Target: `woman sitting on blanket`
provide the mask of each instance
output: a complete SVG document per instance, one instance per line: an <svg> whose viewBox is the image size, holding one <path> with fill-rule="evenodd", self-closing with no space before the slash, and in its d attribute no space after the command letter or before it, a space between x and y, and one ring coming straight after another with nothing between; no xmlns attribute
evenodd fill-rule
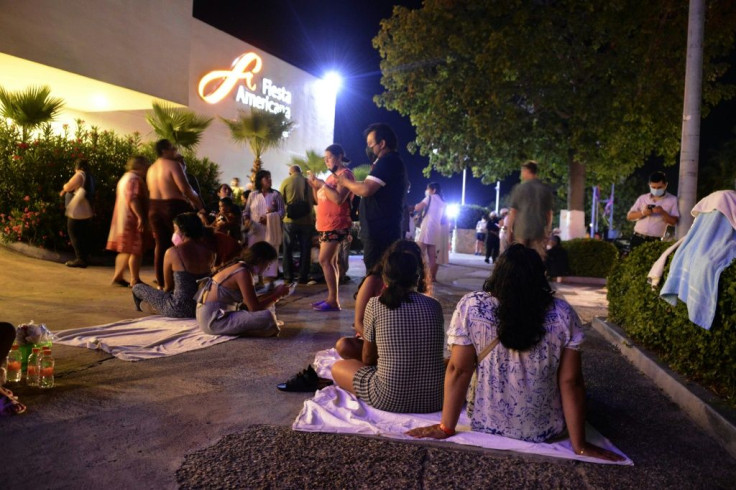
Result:
<svg viewBox="0 0 736 490"><path fill-rule="evenodd" d="M196 317L200 326L205 333L217 335L229 335L259 337L276 336L279 332L274 314L268 309L279 299L289 294L289 286L283 284L260 296L256 295L253 279L267 269L277 258L277 253L273 246L264 241L260 241L243 250L240 261L226 266L210 278L206 279L195 298L197 302Z"/></svg>
<svg viewBox="0 0 736 490"><path fill-rule="evenodd" d="M355 301L354 322L353 326L356 332L356 336L340 338L334 347L343 359L362 359L363 339L363 324L366 307L369 300L373 297L378 297L384 289L384 284L382 276L384 260L381 260L372 268L360 284L354 297ZM409 240L399 240L395 245L397 251L413 254L419 262L419 268L423 271L420 275L417 287L417 292L431 296L427 282L427 276L428 272L425 266L423 255L419 246L416 242Z"/></svg>
<svg viewBox="0 0 736 490"><path fill-rule="evenodd" d="M363 341L362 360L350 359L337 361L332 368L333 378L340 387L356 395L370 405L380 410L401 413L425 413L438 411L442 405L444 321L441 305L437 300L415 291L425 270L414 253L402 250L402 241L393 244L384 257L382 277L386 286L380 296L368 299L363 322Z"/></svg>
<svg viewBox="0 0 736 490"><path fill-rule="evenodd" d="M452 437L465 399L472 430L533 442L542 442L561 436L567 429L575 454L611 460L622 460L619 455L586 442L584 424L584 406L585 394L579 349L584 337L579 317L566 301L554 297L545 277L545 266L536 251L515 243L499 258L491 276L484 285L484 291L466 294L458 303L447 334L452 351L445 378L444 401L441 424L413 429L407 433L412 436L442 439ZM471 383L473 373L478 378Z"/></svg>
<svg viewBox="0 0 736 490"><path fill-rule="evenodd" d="M158 290L146 284L140 283L134 285L132 290L136 309L142 311L141 306L143 302L147 303L154 312L164 316L178 318L195 318L195 302L193 298L197 291L197 281L209 275L216 256L203 241L204 231L204 226L196 213L183 213L174 218L174 236L171 241L175 244L167 250L164 256L164 285L163 290Z"/></svg>

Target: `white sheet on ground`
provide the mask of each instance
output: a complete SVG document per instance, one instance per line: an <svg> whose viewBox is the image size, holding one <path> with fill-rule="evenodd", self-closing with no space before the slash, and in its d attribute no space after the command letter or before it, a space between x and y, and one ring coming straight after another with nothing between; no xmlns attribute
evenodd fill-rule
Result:
<svg viewBox="0 0 736 490"><path fill-rule="evenodd" d="M303 408L292 425L293 430L312 432L344 433L382 436L396 439L417 440L404 434L410 429L440 423L441 412L426 414L397 414L374 409L353 395L333 385L316 392L314 397L305 401ZM573 452L569 439L554 443L532 443L484 433L471 431L469 419L463 410L457 426L458 434L441 442L481 447L490 449L503 450L604 464L634 465L632 461L590 425L586 424L586 435L589 442L617 453L625 457L625 461L613 462L577 455ZM320 377L331 378L329 368L339 357L334 349L317 352L313 366Z"/></svg>
<svg viewBox="0 0 736 490"><path fill-rule="evenodd" d="M236 338L231 336L221 336L205 334L198 326L196 319L181 319L165 317L156 315L142 318L123 320L105 325L65 330L54 333L54 342L64 345L82 347L106 352L124 361L136 361L170 356L215 345Z"/></svg>

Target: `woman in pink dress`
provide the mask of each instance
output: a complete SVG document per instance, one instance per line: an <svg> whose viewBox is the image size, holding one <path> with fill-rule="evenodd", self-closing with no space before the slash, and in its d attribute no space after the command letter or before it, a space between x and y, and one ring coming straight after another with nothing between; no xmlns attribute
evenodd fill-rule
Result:
<svg viewBox="0 0 736 490"><path fill-rule="evenodd" d="M144 181L149 164L148 160L140 155L129 159L126 166L126 172L117 184L116 193L116 199L106 249L118 252L116 259L112 284L127 287L141 282L139 275L143 251L143 233L147 223L147 212L148 194L146 185ZM126 264L129 270L131 278L129 282L124 279Z"/></svg>
<svg viewBox="0 0 736 490"><path fill-rule="evenodd" d="M337 177L344 176L351 181L355 180L352 172L344 165L350 161L346 157L343 148L338 144L333 144L326 148L324 157L325 165L332 174L325 180L318 179L309 171L307 181L311 186L317 206L316 230L318 231L320 247L319 256L319 263L322 268L328 290L328 299L313 304L313 308L318 311L337 311L341 310L338 295L339 279L338 256L341 242L348 238L352 224L350 213L350 193L348 189L338 184Z"/></svg>

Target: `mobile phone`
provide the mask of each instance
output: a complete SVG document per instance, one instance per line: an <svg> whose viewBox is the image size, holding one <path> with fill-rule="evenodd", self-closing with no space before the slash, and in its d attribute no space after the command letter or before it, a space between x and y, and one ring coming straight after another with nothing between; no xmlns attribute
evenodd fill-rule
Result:
<svg viewBox="0 0 736 490"><path fill-rule="evenodd" d="M653 204L649 204L648 206L647 204L647 208L651 210L655 208L657 206Z"/></svg>

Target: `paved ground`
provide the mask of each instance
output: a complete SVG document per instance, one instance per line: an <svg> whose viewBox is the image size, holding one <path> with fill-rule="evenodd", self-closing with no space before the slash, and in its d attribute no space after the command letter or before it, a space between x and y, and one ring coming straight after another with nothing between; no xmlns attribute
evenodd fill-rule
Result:
<svg viewBox="0 0 736 490"><path fill-rule="evenodd" d="M588 391L589 421L635 461L635 467L612 467L435 444L394 442L373 438L292 432L289 427L308 395L279 393L274 386L309 364L315 351L332 346L337 338L351 330L354 283L342 292L343 313L315 313L307 305L324 294L324 286L301 287L277 309L287 326L277 339L238 339L206 349L159 360L128 363L86 349L57 346L53 349L58 360L57 387L44 392L21 386L15 389L30 409L25 416L0 419L0 439L6 451L0 470L0 488L455 488L735 488L736 462L593 330L586 326L588 340L584 353L584 370ZM0 319L17 324L32 320L45 323L53 330L95 325L135 316L129 291L109 286L111 268L68 269L59 264L33 259L0 247ZM448 321L458 297L481 284L490 270L480 257L453 256L453 265L441 269L436 295L442 301ZM558 292L569 299L586 323L596 315L605 315L605 290L599 287L558 285ZM356 278L363 273L359 260L352 260L350 274ZM151 268L145 270L144 279L152 279Z"/></svg>

